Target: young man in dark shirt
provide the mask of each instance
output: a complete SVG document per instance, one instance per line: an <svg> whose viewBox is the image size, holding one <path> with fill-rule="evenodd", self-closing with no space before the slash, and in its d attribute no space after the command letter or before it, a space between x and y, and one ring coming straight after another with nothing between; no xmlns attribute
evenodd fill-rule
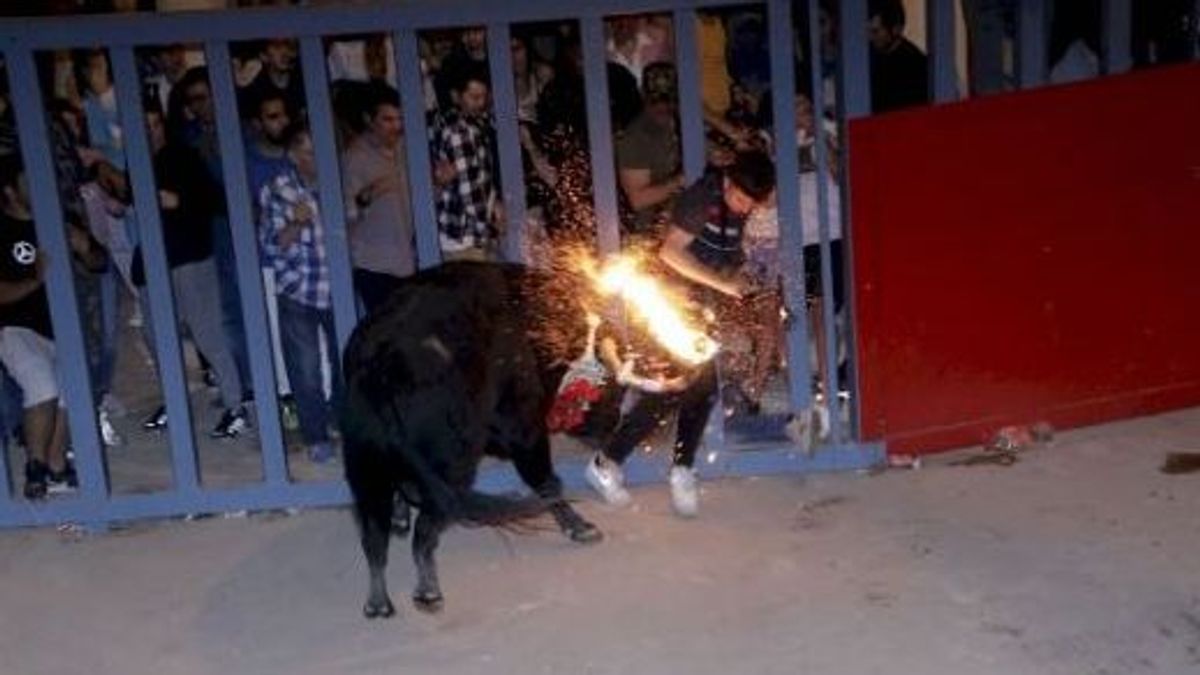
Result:
<svg viewBox="0 0 1200 675"><path fill-rule="evenodd" d="M60 399L54 339L44 281L48 261L46 255L39 249L24 176L14 159L0 161L0 360L22 391L24 441L29 455L25 468L24 496L28 499L41 499L48 493L71 489L77 485L75 470L65 453L67 443L66 414ZM96 256L104 257L81 229L68 225L68 241L74 255L85 263Z"/></svg>
<svg viewBox="0 0 1200 675"><path fill-rule="evenodd" d="M242 403L242 383L221 323L219 281L213 258L213 233L210 220L223 203L223 193L215 183L200 156L190 147L167 140L163 117L157 106L149 106L145 113L153 157L165 251L174 295L177 320L188 327L197 347L210 362L215 373L225 411L210 435L214 437L236 437L249 426L248 415ZM139 244L134 254L131 272L134 283L140 286L146 283L143 249ZM166 425L165 409L161 408L142 424L145 429L156 429Z"/></svg>
<svg viewBox="0 0 1200 675"><path fill-rule="evenodd" d="M869 37L871 45L870 67L872 104L874 112L878 113L929 103L928 58L920 49L903 35L906 19L905 10L900 0L871 0L869 4Z"/></svg>
<svg viewBox="0 0 1200 675"><path fill-rule="evenodd" d="M742 243L746 219L753 210L772 201L776 182L774 166L769 157L759 150L739 153L724 173L710 173L683 191L676 202L659 256L676 277L702 298L711 291L739 300L746 290L740 272L745 258ZM711 360L689 375L686 384L677 391L641 394L631 410L624 415L602 453L588 464L584 477L609 503L620 504L629 501L620 466L632 451L667 420L672 412L678 410L678 423L672 467L669 478L673 507L680 516L691 517L698 513L698 493L693 463L718 392L715 364Z"/></svg>

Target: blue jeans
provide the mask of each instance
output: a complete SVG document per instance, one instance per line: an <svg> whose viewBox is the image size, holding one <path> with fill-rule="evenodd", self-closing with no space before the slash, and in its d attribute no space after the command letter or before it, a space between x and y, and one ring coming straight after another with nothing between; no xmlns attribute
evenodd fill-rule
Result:
<svg viewBox="0 0 1200 675"><path fill-rule="evenodd" d="M278 296L278 320L285 367L298 410L300 433L305 444L310 445L329 441L328 428L331 404L335 409L342 397L342 388L338 347L335 336L332 310L310 307L282 296ZM319 336L324 333L328 350L332 384L332 400L328 405L324 396Z"/></svg>

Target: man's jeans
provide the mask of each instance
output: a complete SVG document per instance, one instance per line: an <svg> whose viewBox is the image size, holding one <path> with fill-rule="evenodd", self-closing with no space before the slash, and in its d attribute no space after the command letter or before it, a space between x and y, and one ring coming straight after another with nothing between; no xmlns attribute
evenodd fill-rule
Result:
<svg viewBox="0 0 1200 675"><path fill-rule="evenodd" d="M278 295L279 328L285 365L292 392L297 404L301 436L306 445L327 442L331 405L335 410L342 397L340 366L331 309L317 309ZM323 385L320 340L322 333L325 337L332 385L332 401L327 405Z"/></svg>

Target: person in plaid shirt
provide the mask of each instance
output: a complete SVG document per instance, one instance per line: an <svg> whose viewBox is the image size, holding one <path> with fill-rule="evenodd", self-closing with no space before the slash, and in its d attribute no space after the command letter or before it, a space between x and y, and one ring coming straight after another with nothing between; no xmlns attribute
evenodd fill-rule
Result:
<svg viewBox="0 0 1200 675"><path fill-rule="evenodd" d="M439 165L453 168L452 177L441 185L436 202L442 252L446 259L486 259L492 249L503 221L503 210L498 193L494 158L494 133L488 118L489 87L486 69L479 67L464 67L456 78L451 91L455 106L440 115L434 131L434 154Z"/></svg>
<svg viewBox="0 0 1200 675"><path fill-rule="evenodd" d="M262 187L259 197L261 211L260 242L263 261L275 273L280 333L285 367L297 404L301 435L313 463L327 463L336 455L329 441L330 405L325 401L319 340L324 333L328 354L337 355L331 306L330 275L316 191L317 172L311 136L306 132L296 132L288 142L288 156L291 166ZM332 374L333 405L341 398L340 360L335 356L327 361Z"/></svg>

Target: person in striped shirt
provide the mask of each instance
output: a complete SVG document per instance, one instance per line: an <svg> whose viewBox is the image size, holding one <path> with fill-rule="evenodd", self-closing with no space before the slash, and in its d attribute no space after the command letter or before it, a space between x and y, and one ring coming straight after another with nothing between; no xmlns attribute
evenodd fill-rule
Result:
<svg viewBox="0 0 1200 675"><path fill-rule="evenodd" d="M291 166L264 184L258 196L261 216L259 233L263 263L275 273L280 336L287 375L297 403L300 431L311 462L327 463L336 456L329 438L330 407L340 399L341 379L331 304L329 267L317 195L317 172L312 141L308 132L300 131L290 137L287 154ZM324 334L326 353L335 357L327 359L332 382L332 401L326 401L323 383L323 365L319 341Z"/></svg>

